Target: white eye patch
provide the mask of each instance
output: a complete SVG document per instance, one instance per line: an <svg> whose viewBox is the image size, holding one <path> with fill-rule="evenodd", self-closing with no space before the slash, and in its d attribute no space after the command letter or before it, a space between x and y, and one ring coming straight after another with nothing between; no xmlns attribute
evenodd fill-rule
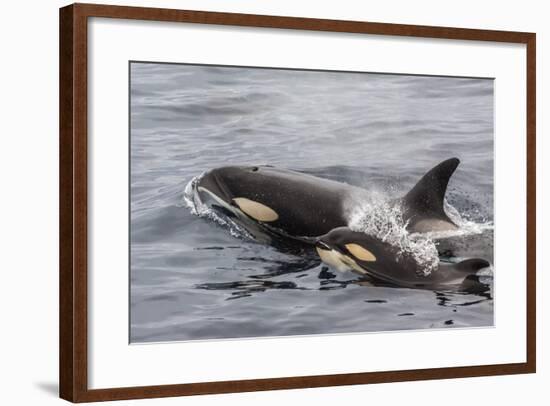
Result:
<svg viewBox="0 0 550 406"><path fill-rule="evenodd" d="M368 262L372 262L376 261L376 258L374 254L368 250L357 244L351 243L345 245L346 249L356 258L363 261Z"/></svg>
<svg viewBox="0 0 550 406"><path fill-rule="evenodd" d="M265 222L271 222L275 221L279 218L278 214L274 210L267 206L258 202L245 198L234 198L233 200L243 212L252 218L258 221Z"/></svg>

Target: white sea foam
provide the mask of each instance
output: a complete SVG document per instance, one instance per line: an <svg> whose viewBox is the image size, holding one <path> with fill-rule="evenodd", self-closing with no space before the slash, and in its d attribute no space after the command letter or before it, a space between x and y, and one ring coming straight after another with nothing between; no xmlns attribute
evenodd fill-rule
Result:
<svg viewBox="0 0 550 406"><path fill-rule="evenodd" d="M479 234L488 228L492 228L492 223L479 224L462 217L454 207L445 201L445 208L448 215L459 228L455 230L441 232L419 233L412 233L407 230L407 223L403 218L401 204L390 201L381 194L373 193L369 198L353 205L348 208L349 227L354 231L361 232L374 236L398 248L400 253L410 255L419 263L424 275L428 275L438 269L439 259L436 240L442 238L474 234Z"/></svg>
<svg viewBox="0 0 550 406"><path fill-rule="evenodd" d="M254 237L246 230L243 227L232 221L227 217L221 215L202 202L197 194L196 188L199 181L204 175L204 173L195 177L189 181L185 187L182 199L183 205L189 209L193 215L210 219L224 227L228 228L232 235L238 238L254 239Z"/></svg>
<svg viewBox="0 0 550 406"><path fill-rule="evenodd" d="M186 184L182 198L182 202L184 206L190 209L191 213L194 215L200 216L201 207L195 203L194 195L194 191L197 183L201 178L204 175L202 174L193 178Z"/></svg>
<svg viewBox="0 0 550 406"><path fill-rule="evenodd" d="M479 222L473 221L464 216L461 215L457 209L445 200L444 205L445 211L448 217L458 226L457 230L441 232L433 232L429 234L434 238L442 238L448 236L458 236L465 235L480 234L487 230L493 230L493 221L485 221Z"/></svg>
<svg viewBox="0 0 550 406"><path fill-rule="evenodd" d="M362 232L376 237L398 248L401 254L405 253L413 256L418 262L426 275L437 269L439 260L436 246L432 239L424 234L410 233L406 230L406 223L403 218L400 205L389 201L381 195L373 193L368 200L364 200L360 203L354 205L349 210L349 226L353 231Z"/></svg>

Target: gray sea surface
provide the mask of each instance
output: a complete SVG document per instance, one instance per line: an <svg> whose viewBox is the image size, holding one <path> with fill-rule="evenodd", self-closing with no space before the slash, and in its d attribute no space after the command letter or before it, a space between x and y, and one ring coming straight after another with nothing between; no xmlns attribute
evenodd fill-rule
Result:
<svg viewBox="0 0 550 406"><path fill-rule="evenodd" d="M463 257L479 256L493 262L493 81L488 79L226 67L133 62L130 66L130 219L130 339L132 343L230 338L344 333L439 328L493 326L493 290L480 294L365 286L358 274L327 269L312 252L282 250L256 242L207 217L194 215L183 199L186 186L194 177L213 167L233 164L244 165L270 164L381 191L392 197L404 194L429 169L444 159L456 156L462 161L449 186L447 201L476 232L457 238Z"/></svg>

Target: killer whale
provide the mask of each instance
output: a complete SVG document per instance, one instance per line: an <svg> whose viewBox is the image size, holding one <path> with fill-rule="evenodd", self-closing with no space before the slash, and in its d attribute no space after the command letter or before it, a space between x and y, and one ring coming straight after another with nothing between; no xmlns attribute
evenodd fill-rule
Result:
<svg viewBox="0 0 550 406"><path fill-rule="evenodd" d="M478 258L472 258L457 262L451 262L439 261L435 270L427 275L423 271L425 265L420 263L411 253L402 251L397 247L365 233L353 231L347 227L339 227L320 237L316 243L316 249L322 261L333 268L342 271L350 270L369 277L380 283L390 285L417 289L475 291L481 292L486 290L487 286L481 281L477 274L479 270L490 266L488 261Z"/></svg>
<svg viewBox="0 0 550 406"><path fill-rule="evenodd" d="M254 235L259 235L265 231L281 236L311 243L317 238L336 228L349 225L350 213L349 207L368 198L368 191L355 186L286 169L280 169L269 166L227 166L210 170L203 175L195 185L195 199L239 221ZM411 232L421 232L451 230L458 228L444 211L444 199L449 180L460 162L456 157L442 162L427 172L405 196L391 203L400 206L407 229Z"/></svg>

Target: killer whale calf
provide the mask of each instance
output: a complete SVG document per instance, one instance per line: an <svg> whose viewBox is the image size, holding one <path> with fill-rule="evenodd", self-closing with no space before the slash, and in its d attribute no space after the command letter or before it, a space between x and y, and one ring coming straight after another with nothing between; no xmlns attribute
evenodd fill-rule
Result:
<svg viewBox="0 0 550 406"><path fill-rule="evenodd" d="M367 276L378 282L390 285L410 288L439 290L444 289L451 289L467 291L485 291L487 287L480 279L477 274L481 269L491 266L488 261L478 258L467 259L457 263L439 261L437 269L427 275L423 271L423 266L411 253L403 252L397 247L365 233L353 231L347 227L339 227L320 237L316 243L316 249L323 262L340 271L350 270Z"/></svg>
<svg viewBox="0 0 550 406"><path fill-rule="evenodd" d="M194 199L232 218L260 241L267 236L275 235L315 246L322 261L339 270L351 270L388 284L414 288L437 289L445 287L468 288L476 279L475 274L482 268L489 266L488 262L482 259L471 259L457 263L447 263L440 261L436 270L427 275L421 273L422 264L412 255L400 252L398 248L375 237L349 229L350 213L349 208L367 198L369 191L355 186L286 169L280 169L269 166L227 166L213 169L205 173L194 185ZM444 211L444 200L449 180L459 164L458 158L451 158L440 163L425 174L410 191L401 198L393 200L391 204L399 206L406 229L412 233L453 230L458 228Z"/></svg>

